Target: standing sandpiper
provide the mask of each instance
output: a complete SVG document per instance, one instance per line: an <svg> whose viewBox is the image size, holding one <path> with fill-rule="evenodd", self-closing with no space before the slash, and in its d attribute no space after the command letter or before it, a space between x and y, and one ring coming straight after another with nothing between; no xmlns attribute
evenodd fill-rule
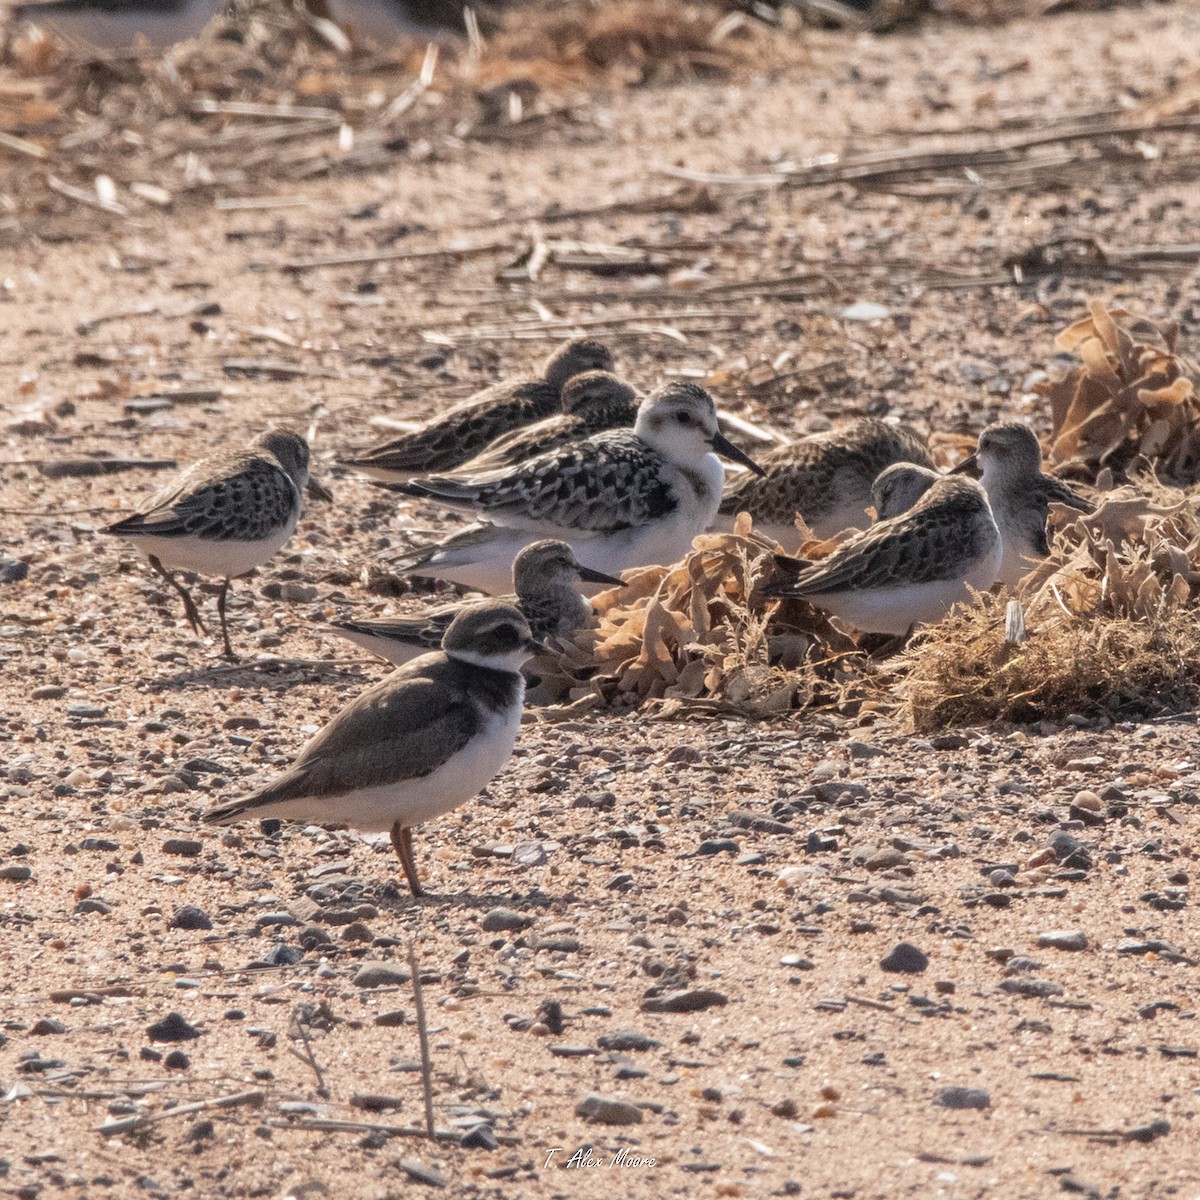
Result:
<svg viewBox="0 0 1200 1200"><path fill-rule="evenodd" d="M516 467L475 476L436 476L411 482L403 490L475 514L480 521L455 536L397 564L398 570L448 579L495 594L507 589L511 562L521 548L545 536L567 541L588 565L612 577L637 566L674 563L690 550L694 538L710 526L720 500L724 471L717 452L758 472L758 466L719 432L713 397L691 382L671 382L642 400L633 430L610 430L539 456Z"/></svg>
<svg viewBox="0 0 1200 1200"><path fill-rule="evenodd" d="M424 424L420 429L397 436L355 458L343 459L343 464L374 478L390 483L403 482L416 475L455 469L483 450L501 436L562 411L562 389L569 380L589 370L611 371L614 365L610 350L601 343L590 339L574 339L563 344L549 357L539 378L494 384Z"/></svg>
<svg viewBox="0 0 1200 1200"><path fill-rule="evenodd" d="M398 669L343 708L309 743L284 775L247 797L216 806L204 814L204 821L222 824L260 817L347 824L363 831L388 831L414 898L423 895L412 850L412 828L448 811L475 795L500 771L511 755L521 718L525 684L520 669L526 658L541 651L519 609L493 599L464 608L445 631L441 650L421 656Z"/></svg>
<svg viewBox="0 0 1200 1200"><path fill-rule="evenodd" d="M730 530L736 513L747 510L753 518L756 530L774 539L789 553L797 553L802 540L794 520L799 513L815 537L824 540L847 528L866 528L868 521L865 510L871 499L872 484L879 472L892 463L905 462L932 468L933 462L925 442L912 428L866 417L832 431L816 434L759 455L763 478L742 474L731 477L727 483L716 528Z"/></svg>
<svg viewBox="0 0 1200 1200"><path fill-rule="evenodd" d="M781 576L764 590L767 596L800 597L834 615L861 632L904 636L915 624L938 622L956 602L970 600L971 590L986 591L995 581L1003 553L1002 541L982 486L972 480L945 475L934 482L913 508L850 537L825 558L811 564L776 554Z"/></svg>
<svg viewBox="0 0 1200 1200"><path fill-rule="evenodd" d="M512 576L515 595L499 598L521 609L536 640L567 639L592 623L594 616L591 604L579 591L580 581L619 587L622 581L580 565L568 543L548 539L524 547L513 562ZM344 636L397 666L440 646L446 630L464 606L459 604L436 609L416 618L334 622L333 628Z"/></svg>
<svg viewBox="0 0 1200 1200"><path fill-rule="evenodd" d="M1014 588L1049 552L1046 528L1050 503L1063 504L1084 513L1094 512L1094 505L1068 485L1042 472L1042 450L1036 437L1026 425L1016 421L993 423L980 433L976 452L953 469L956 474L977 466L1004 543L1004 557L996 581Z"/></svg>
<svg viewBox="0 0 1200 1200"><path fill-rule="evenodd" d="M151 565L181 596L189 622L198 636L205 631L195 604L188 590L171 575L172 569L223 577L217 605L226 657L234 658L225 616L229 581L268 561L290 539L300 517L304 491L321 500L332 500L328 491L309 476L309 449L303 437L288 430L272 430L257 437L243 449L218 453L194 463L134 514L106 528L103 532L132 540Z"/></svg>

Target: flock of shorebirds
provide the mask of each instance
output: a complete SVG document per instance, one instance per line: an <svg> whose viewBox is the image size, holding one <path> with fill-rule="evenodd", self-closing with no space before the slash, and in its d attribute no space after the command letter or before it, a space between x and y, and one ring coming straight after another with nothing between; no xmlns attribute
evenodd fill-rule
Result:
<svg viewBox="0 0 1200 1200"><path fill-rule="evenodd" d="M402 560L402 571L455 581L499 598L434 610L420 619L341 622L334 629L400 666L335 715L282 776L252 794L208 810L204 819L221 823L256 817L335 823L389 833L414 897L422 894L412 848L411 829L476 795L511 757L524 701L523 663L594 619L585 590L620 585L622 571L681 560L701 532L728 527L742 510L782 548L766 595L802 597L860 633L902 634L999 583L1013 586L1046 554L1049 503L1090 511L1088 499L1043 471L1040 444L1026 425L1005 421L982 430L976 453L949 474L938 474L924 439L904 426L869 418L766 451L757 462L720 432L714 399L696 382L670 381L641 397L614 374L611 352L599 342L578 338L555 350L537 379L498 384L344 465L373 477L384 486L476 517L471 526ZM225 607L229 580L267 562L294 533L305 496L331 498L310 475L308 444L296 433L273 429L242 448L204 458L108 532L130 540L181 596L192 628L204 631L196 605L175 570L221 578L218 607L225 653L232 657ZM851 530L830 554L812 562L793 556L802 548L797 518L819 539ZM743 469L727 479L719 454Z"/></svg>

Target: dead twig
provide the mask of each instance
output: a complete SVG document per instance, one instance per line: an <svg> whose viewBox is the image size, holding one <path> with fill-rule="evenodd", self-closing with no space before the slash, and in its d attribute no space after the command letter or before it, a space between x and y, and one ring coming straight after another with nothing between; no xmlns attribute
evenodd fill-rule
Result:
<svg viewBox="0 0 1200 1200"><path fill-rule="evenodd" d="M288 1052L312 1069L317 1080L317 1095L324 1099L331 1095L325 1083L323 1073L313 1051L309 1035L303 1007L298 1005L293 1011L291 1017L292 1025L303 1044L303 1052L292 1046L287 1047Z"/></svg>
<svg viewBox="0 0 1200 1200"><path fill-rule="evenodd" d="M163 1120L215 1109L229 1109L242 1106L261 1107L265 1100L265 1093L261 1090L252 1090L213 1099L189 1103L152 1113L139 1114L101 1125L94 1130L107 1138L144 1128Z"/></svg>
<svg viewBox="0 0 1200 1200"><path fill-rule="evenodd" d="M433 1091L432 1068L423 992L420 976L420 967L416 954L414 942L410 937L408 944L408 958L411 974L421 1059L423 1094L427 1136L433 1141L436 1137L433 1104Z"/></svg>

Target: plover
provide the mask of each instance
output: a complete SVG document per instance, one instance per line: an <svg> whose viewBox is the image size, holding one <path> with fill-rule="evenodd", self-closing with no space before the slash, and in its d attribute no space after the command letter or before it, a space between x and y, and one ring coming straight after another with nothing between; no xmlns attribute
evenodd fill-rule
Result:
<svg viewBox="0 0 1200 1200"><path fill-rule="evenodd" d="M105 48L127 48L139 34L158 48L198 35L224 7L224 0L44 0L40 2L12 5L8 15L8 24L12 29L25 22Z"/></svg>
<svg viewBox="0 0 1200 1200"><path fill-rule="evenodd" d="M541 377L493 385L426 423L421 429L395 437L357 457L343 460L343 464L383 482L403 482L418 474L453 470L479 453L499 437L562 411L562 388L571 379L590 370L611 370L614 365L610 350L600 342L588 339L573 339L563 344L546 360Z"/></svg>
<svg viewBox="0 0 1200 1200"><path fill-rule="evenodd" d="M514 466L538 455L609 429L632 427L636 419L638 400L636 391L609 371L590 371L573 377L562 388L562 412L548 417L499 438L458 470L462 472L475 473L506 466Z"/></svg>
<svg viewBox="0 0 1200 1200"><path fill-rule="evenodd" d="M1046 529L1050 503L1059 503L1085 513L1094 512L1094 505L1064 482L1042 472L1042 449L1034 433L1020 422L998 422L986 427L979 436L977 451L953 470L957 474L977 466L1004 543L1004 556L996 581L1014 587L1049 553Z"/></svg>
<svg viewBox="0 0 1200 1200"><path fill-rule="evenodd" d="M872 505L876 512L876 521L884 520L898 515L913 507L917 502L941 476L937 471L907 462L893 464L881 471L872 484L871 493Z"/></svg>
<svg viewBox="0 0 1200 1200"><path fill-rule="evenodd" d="M775 561L783 576L763 589L768 596L804 598L862 632L904 635L916 624L940 621L954 603L970 599L970 587L980 592L991 587L1000 568L1004 547L983 488L973 480L945 475L935 480L913 508L851 536L827 557L812 564L777 554Z"/></svg>
<svg viewBox="0 0 1200 1200"><path fill-rule="evenodd" d="M579 593L580 581L621 587L622 581L580 565L568 543L549 539L529 545L518 553L511 568L515 595L501 598L521 609L535 638L542 642L549 638L568 639L594 619L591 603ZM439 608L413 619L334 622L334 630L397 666L438 647L449 625L464 607L460 604Z"/></svg>
<svg viewBox="0 0 1200 1200"><path fill-rule="evenodd" d="M388 831L413 896L423 895L412 850L412 828L450 810L475 795L501 770L511 755L521 716L525 685L520 669L526 658L541 651L519 609L498 601L486 601L463 608L445 631L440 650L422 656L397 669L342 709L305 747L288 772L245 798L219 805L203 814L206 822L224 824L251 818L274 818L346 824L363 831Z"/></svg>
<svg viewBox="0 0 1200 1200"><path fill-rule="evenodd" d="M761 469L719 432L713 397L693 382L670 382L642 400L633 430L610 430L534 458L521 465L475 477L437 476L411 482L405 490L477 515L482 520L453 537L396 564L400 571L449 579L495 594L506 589L511 561L523 546L548 535L568 542L582 560L609 576L636 566L674 563L690 549L693 539L710 526L720 500L724 471L715 451L756 471Z"/></svg>
<svg viewBox="0 0 1200 1200"><path fill-rule="evenodd" d="M195 463L133 514L102 531L131 540L152 566L181 596L191 628L199 635L204 628L190 593L170 572L180 570L223 578L217 604L226 656L233 657L226 619L226 602L230 580L268 561L291 538L301 514L303 493L328 501L333 499L325 488L309 477L309 450L303 436L278 428L258 436L244 448L216 454Z"/></svg>
<svg viewBox="0 0 1200 1200"><path fill-rule="evenodd" d="M934 465L925 441L912 428L866 417L831 431L812 435L797 442L771 449L758 456L764 473L760 479L743 473L729 477L715 528L729 530L738 511L750 512L757 530L777 541L790 554L798 551L802 540L794 520L799 513L815 537L824 540L845 529L867 527L866 506L871 503L871 485L879 472L895 461L930 467Z"/></svg>

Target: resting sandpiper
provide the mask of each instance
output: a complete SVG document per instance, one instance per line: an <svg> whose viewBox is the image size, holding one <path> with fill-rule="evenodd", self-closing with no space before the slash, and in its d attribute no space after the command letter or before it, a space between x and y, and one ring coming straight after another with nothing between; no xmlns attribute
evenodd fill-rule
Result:
<svg viewBox="0 0 1200 1200"><path fill-rule="evenodd" d="M580 565L568 543L547 539L522 548L513 562L512 577L515 595L500 598L522 610L534 637L541 641L548 639L570 639L577 631L590 625L595 617L590 603L579 591L580 581L619 587L622 581ZM432 610L416 618L334 622L333 629L357 644L398 666L439 646L448 626L463 609L461 603Z"/></svg>
<svg viewBox="0 0 1200 1200"><path fill-rule="evenodd" d="M776 563L782 575L764 590L767 596L801 597L862 632L904 636L914 625L939 621L956 602L969 600L972 592L990 589L1000 568L1004 548L983 487L971 479L943 475L933 483L913 508L851 536L824 559L808 563L777 554Z"/></svg>
<svg viewBox="0 0 1200 1200"><path fill-rule="evenodd" d="M356 457L343 460L343 464L384 482L403 482L418 474L454 470L481 452L497 438L562 411L562 389L569 380L592 369L610 371L614 365L610 351L601 343L588 339L572 339L561 346L549 357L539 378L495 384L429 421L418 430L402 434Z"/></svg>
<svg viewBox="0 0 1200 1200"><path fill-rule="evenodd" d="M953 470L957 474L977 466L1004 543L1004 556L996 581L1014 588L1049 552L1046 528L1050 503L1062 504L1085 513L1094 512L1094 505L1068 485L1042 471L1042 450L1036 437L1026 425L1016 421L993 423L980 433L977 451Z"/></svg>
<svg viewBox="0 0 1200 1200"><path fill-rule="evenodd" d="M888 519L901 514L914 506L917 502L941 476L937 471L907 462L893 464L881 471L872 484L871 497L877 521Z"/></svg>
<svg viewBox="0 0 1200 1200"><path fill-rule="evenodd" d="M802 539L794 520L799 513L815 537L824 540L843 530L867 527L866 507L872 502L871 486L878 473L893 462L908 462L932 468L933 462L925 441L911 428L867 417L842 427L766 451L759 456L763 477L741 474L729 477L719 511L717 529L730 530L737 512L749 511L757 531L777 541L788 553L797 553Z"/></svg>
<svg viewBox="0 0 1200 1200"><path fill-rule="evenodd" d="M223 578L217 604L226 657L233 657L226 619L226 603L230 580L266 563L291 538L300 517L304 492L327 501L333 499L325 488L309 477L309 449L303 437L288 430L272 430L257 437L243 449L219 453L196 462L133 514L102 531L132 540L152 566L181 596L188 620L198 636L204 629L190 592L170 574L174 569Z"/></svg>
<svg viewBox="0 0 1200 1200"><path fill-rule="evenodd" d="M610 430L534 458L519 466L474 477L440 476L412 481L404 490L477 515L480 521L446 541L399 562L397 570L452 580L494 594L506 590L512 559L523 546L546 536L566 541L589 566L612 577L637 566L674 563L690 550L693 539L710 526L720 500L724 471L717 452L758 472L758 466L719 432L713 397L693 382L669 382L642 400L633 430Z"/></svg>
<svg viewBox="0 0 1200 1200"><path fill-rule="evenodd" d="M519 609L497 601L486 601L463 608L445 631L440 650L422 656L397 669L346 706L309 742L289 770L270 784L244 798L219 805L204 814L204 821L225 824L249 818L274 818L345 824L364 831L388 831L414 897L423 895L412 849L411 828L449 811L475 795L500 771L511 755L520 722L525 685L520 669L526 658L541 651Z"/></svg>

